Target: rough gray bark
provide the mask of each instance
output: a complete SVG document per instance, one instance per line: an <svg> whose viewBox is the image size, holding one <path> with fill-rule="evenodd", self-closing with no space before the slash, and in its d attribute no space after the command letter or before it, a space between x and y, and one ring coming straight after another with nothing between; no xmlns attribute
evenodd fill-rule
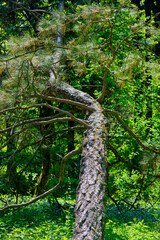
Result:
<svg viewBox="0 0 160 240"><path fill-rule="evenodd" d="M91 128L86 130L82 146L82 156L80 170L80 181L77 190L77 195L75 211L76 220L73 235L73 240L105 240L105 210L106 202L105 204L106 190L107 163L106 154L106 139L107 135L106 124L106 119L104 115L100 104L94 100L91 96L87 94L75 89L71 86L65 83L61 83L50 88L49 91L51 95L52 94L57 97L61 97L86 104L90 106L94 109L93 112L87 114L87 119Z"/></svg>
<svg viewBox="0 0 160 240"><path fill-rule="evenodd" d="M106 145L105 141L106 135L106 130L105 123L106 125L106 120L101 110L101 107L96 103L96 111L91 114L88 119L92 128L87 131L84 138L82 146L82 156L80 170L80 180L79 185L77 191L77 195L75 212L76 218L74 230L73 235L73 240L79 240L83 239L90 240L105 240L105 208L106 186Z"/></svg>

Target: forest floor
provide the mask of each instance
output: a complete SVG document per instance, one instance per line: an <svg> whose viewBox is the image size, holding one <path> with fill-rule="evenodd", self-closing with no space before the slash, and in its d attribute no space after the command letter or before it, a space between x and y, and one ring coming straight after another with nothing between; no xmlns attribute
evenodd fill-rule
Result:
<svg viewBox="0 0 160 240"><path fill-rule="evenodd" d="M54 201L54 202L44 199L34 204L24 208L16 210L11 210L4 214L0 219L0 240L11 240L15 239L34 240L32 239L41 240L72 240L72 232L74 224L74 206L75 202L71 200L64 201L58 198L58 202ZM111 203L107 205L106 224L106 239L109 240L156 240L160 240L160 203L158 203L151 208L145 208L130 210L126 209L123 205L119 210Z"/></svg>

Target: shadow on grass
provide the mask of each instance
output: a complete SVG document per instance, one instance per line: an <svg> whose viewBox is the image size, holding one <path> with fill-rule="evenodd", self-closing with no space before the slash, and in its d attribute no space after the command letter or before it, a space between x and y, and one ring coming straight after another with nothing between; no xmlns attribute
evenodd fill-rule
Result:
<svg viewBox="0 0 160 240"><path fill-rule="evenodd" d="M35 228L40 226L46 222L55 222L55 224L61 224L65 223L67 215L67 213L70 217L70 218L72 222L72 215L73 217L73 221L75 220L74 219L72 207L71 208L67 207L66 210L60 208L56 203L51 204L46 200L48 199L44 199L34 204L24 208L15 210L11 210L7 212L4 216L1 216L0 221L0 230L2 225L3 229L4 227L9 231L16 227L17 228L25 227L30 228L30 227Z"/></svg>
<svg viewBox="0 0 160 240"><path fill-rule="evenodd" d="M48 222L52 222L56 224L65 224L66 218L70 217L70 225L74 226L73 225L74 219L73 208L72 204L67 206L66 210L60 208L60 206L55 203L50 204L46 198L36 203L25 208L15 210L11 210L3 216L1 217L0 222L0 228L3 227L9 232L14 228L20 228L24 227L33 229L37 227L41 227L41 225ZM141 208L142 209L129 210L122 205L119 211L113 204L109 204L107 207L106 221L116 222L119 225L127 224L133 221L143 221L146 225L151 226L151 224L159 221L160 217L160 210L147 209ZM115 239L124 240L122 239L128 240L123 236L119 235L114 232L113 231L112 225L108 225L106 229L106 239Z"/></svg>
<svg viewBox="0 0 160 240"><path fill-rule="evenodd" d="M158 209L149 209L141 208L133 209L129 209L122 205L119 209L113 204L111 204L107 206L107 219L110 219L114 221L116 218L116 220L121 222L122 223L128 223L134 221L135 219L138 221L143 221L147 225L153 223L158 222L160 218L160 210Z"/></svg>
<svg viewBox="0 0 160 240"><path fill-rule="evenodd" d="M119 206L119 210L114 204L109 204L108 206L107 204L106 219L106 234L105 236L107 240L114 240L112 239L121 240L127 240L131 239L131 236L135 236L135 234L139 234L138 235L135 239L144 239L140 237L146 235L144 234L148 234L145 239L150 239L151 235L153 238L153 233L155 230L158 235L159 230L155 227L159 225L160 219L160 211L159 207L153 209L146 208L129 209L124 206L125 205ZM140 238L138 238L139 235Z"/></svg>

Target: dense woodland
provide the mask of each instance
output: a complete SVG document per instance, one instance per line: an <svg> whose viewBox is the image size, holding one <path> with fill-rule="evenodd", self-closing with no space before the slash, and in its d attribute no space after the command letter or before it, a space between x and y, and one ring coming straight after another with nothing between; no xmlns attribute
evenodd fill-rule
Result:
<svg viewBox="0 0 160 240"><path fill-rule="evenodd" d="M154 223L154 233L146 233L146 239L160 239L159 223L160 213L160 76L160 1L147 0L143 1L137 0L76 1L46 0L31 1L21 0L9 0L0 2L0 154L0 212L2 228L0 232L0 239L17 239L15 234L12 237L13 223L9 220L16 216L26 222L25 214L31 207L37 206L37 211L45 213L45 220L49 225L58 219L69 227L63 230L64 235L60 237L59 232L49 234L49 230L45 230L43 235L27 235L29 230L20 228L24 234L20 239L71 239L75 240L134 239L144 239L140 232L129 233L129 228L125 227L125 234L131 234L131 238L126 235L121 236L114 232L114 223L118 226L124 221L123 214L124 209L130 214L130 218L142 231L143 227L139 222L137 214L133 221L131 215L143 210L147 214L151 214L153 220L146 220ZM40 220L37 213L34 217L34 227ZM46 217L52 211L52 222ZM4 218L8 221L11 227L6 226ZM113 210L118 212L119 216Z"/></svg>

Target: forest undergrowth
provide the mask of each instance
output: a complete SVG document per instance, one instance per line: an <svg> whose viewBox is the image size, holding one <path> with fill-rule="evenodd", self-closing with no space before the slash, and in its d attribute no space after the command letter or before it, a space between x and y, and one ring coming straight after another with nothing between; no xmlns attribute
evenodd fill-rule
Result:
<svg viewBox="0 0 160 240"><path fill-rule="evenodd" d="M33 205L27 207L22 209L10 211L1 216L0 223L0 240L11 240L18 239L31 240L35 239L40 240L72 240L72 232L74 224L74 209L75 201L70 199L65 201L61 199L59 199L56 201L52 199L42 199L42 200ZM150 206L142 208L133 209L129 209L124 206L119 206L119 210L115 205L108 201L106 213L106 240L116 239L123 240L121 239L128 240L134 239L137 240L160 240L160 203L158 203L151 208Z"/></svg>

